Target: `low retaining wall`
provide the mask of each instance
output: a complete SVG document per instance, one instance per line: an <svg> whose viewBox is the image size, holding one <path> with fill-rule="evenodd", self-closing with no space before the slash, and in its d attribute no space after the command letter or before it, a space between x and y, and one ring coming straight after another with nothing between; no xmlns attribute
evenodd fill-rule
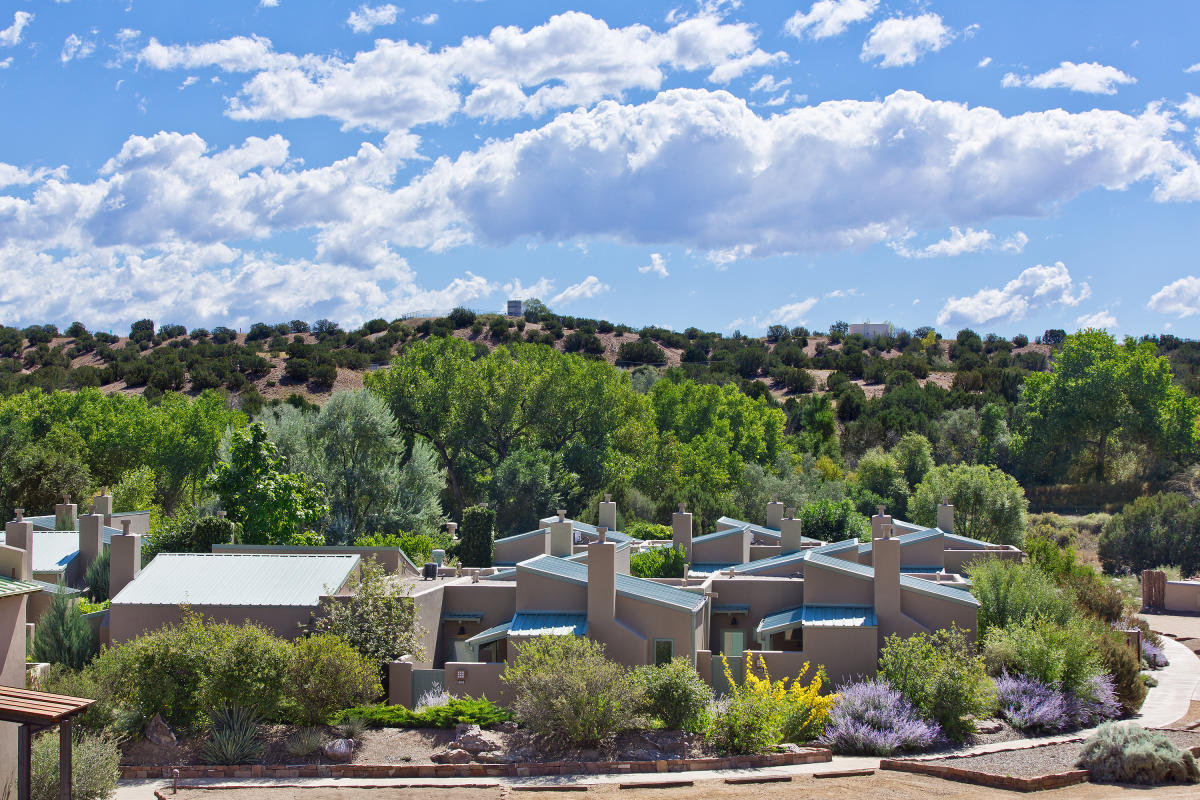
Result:
<svg viewBox="0 0 1200 800"><path fill-rule="evenodd" d="M772 767L832 761L831 749L823 747L806 747L795 753L776 753L747 756L646 761L586 762L554 762L507 764L421 765L384 765L370 764L246 766L121 766L121 779L230 779L253 778L283 779L306 778L415 778L450 777L525 777L549 775L659 773Z"/></svg>
<svg viewBox="0 0 1200 800"><path fill-rule="evenodd" d="M902 759L880 759L880 769L922 774L945 779L1002 789L1026 792L1048 790L1087 782L1089 777L1088 770L1075 770L1029 778L1008 776L954 767L944 763L935 763Z"/></svg>

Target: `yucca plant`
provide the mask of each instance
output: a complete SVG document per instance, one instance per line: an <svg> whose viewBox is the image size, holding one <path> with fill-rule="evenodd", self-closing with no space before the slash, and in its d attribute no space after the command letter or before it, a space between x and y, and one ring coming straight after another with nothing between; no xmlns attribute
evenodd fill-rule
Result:
<svg viewBox="0 0 1200 800"><path fill-rule="evenodd" d="M316 727L306 727L296 730L288 739L286 745L287 752L293 757L302 758L311 754L321 747L323 738L321 729Z"/></svg>
<svg viewBox="0 0 1200 800"><path fill-rule="evenodd" d="M252 711L241 706L223 705L212 710L209 715L210 721L208 735L200 749L200 757L205 763L218 765L241 764L256 761L262 754L264 747L259 737L258 720Z"/></svg>

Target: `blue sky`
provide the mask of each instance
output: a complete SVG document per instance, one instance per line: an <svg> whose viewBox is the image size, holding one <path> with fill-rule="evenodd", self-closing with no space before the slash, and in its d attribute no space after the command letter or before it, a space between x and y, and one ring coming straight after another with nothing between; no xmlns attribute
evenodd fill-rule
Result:
<svg viewBox="0 0 1200 800"><path fill-rule="evenodd" d="M347 323L458 306L499 311L509 296L539 296L560 312L624 322L757 333L775 321L823 329L835 319L1012 333L1099 325L1121 335L1168 331L1197 336L1200 308L1200 44L1180 32L1200 29L1200 4L838 0L733 3L368 2L105 0L9 0L0 13L0 322L72 322L116 330L141 317L193 326L328 317Z"/></svg>

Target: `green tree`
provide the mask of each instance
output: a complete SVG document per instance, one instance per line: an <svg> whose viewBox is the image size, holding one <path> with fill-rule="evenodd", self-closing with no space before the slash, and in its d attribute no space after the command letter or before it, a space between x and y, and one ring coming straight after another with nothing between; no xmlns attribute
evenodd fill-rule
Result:
<svg viewBox="0 0 1200 800"><path fill-rule="evenodd" d="M859 484L864 488L882 498L893 516L900 518L905 517L909 494L909 487L903 470L895 457L879 448L873 448L863 455L858 464L856 474Z"/></svg>
<svg viewBox="0 0 1200 800"><path fill-rule="evenodd" d="M233 432L230 443L228 459L218 463L212 479L212 487L231 519L241 524L244 542L275 544L321 544L324 540L313 530L328 512L321 484L312 485L303 475L285 472L285 466L261 423L253 423L247 430Z"/></svg>
<svg viewBox="0 0 1200 800"><path fill-rule="evenodd" d="M345 640L358 652L376 662L394 661L407 654L419 660L424 656L421 641L423 632L416 615L416 607L411 595L411 587L394 583L376 560L368 559L362 562L360 572L350 581L348 598L332 598L323 604L324 614L317 617L314 625L317 632L331 634Z"/></svg>
<svg viewBox="0 0 1200 800"><path fill-rule="evenodd" d="M484 506L473 506L464 510L460 531L460 541L456 548L456 553L464 567L488 567L492 565L494 549L494 529L496 512Z"/></svg>
<svg viewBox="0 0 1200 800"><path fill-rule="evenodd" d="M563 468L561 459L558 454L530 448L520 448L501 461L494 474L489 494L496 511L496 530L503 536L535 529L543 515L562 506L562 499L574 493L574 476ZM559 479L567 479L567 487L559 486Z"/></svg>
<svg viewBox="0 0 1200 800"><path fill-rule="evenodd" d="M1024 533L1027 503L1024 491L1015 479L997 468L985 465L940 465L929 472L917 487L910 501L909 514L914 522L931 527L936 524L936 506L946 497L954 506L954 533L995 543L1020 545Z"/></svg>
<svg viewBox="0 0 1200 800"><path fill-rule="evenodd" d="M35 627L33 641L33 651L37 658L50 663L63 665L71 669L80 670L89 662L96 651L97 643L91 627L82 617L76 598L61 589L55 594L48 609Z"/></svg>
<svg viewBox="0 0 1200 800"><path fill-rule="evenodd" d="M1130 573L1138 574L1143 570L1163 566L1178 566L1185 576L1200 572L1200 506L1191 506L1183 495L1171 493L1161 493L1136 499L1106 521L1100 534L1098 554L1105 572L1112 574Z"/></svg>
<svg viewBox="0 0 1200 800"><path fill-rule="evenodd" d="M910 432L903 435L892 450L891 454L899 466L910 489L915 488L925 476L934 466L931 442L924 436L915 432Z"/></svg>

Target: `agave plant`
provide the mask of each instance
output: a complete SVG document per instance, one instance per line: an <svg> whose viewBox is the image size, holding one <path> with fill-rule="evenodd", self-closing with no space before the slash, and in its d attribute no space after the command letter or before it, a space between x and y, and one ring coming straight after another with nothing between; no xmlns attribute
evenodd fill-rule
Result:
<svg viewBox="0 0 1200 800"><path fill-rule="evenodd" d="M264 747L259 737L258 719L250 709L233 705L222 705L209 712L210 723L207 737L200 748L200 757L205 763L218 765L241 764L256 761L262 754Z"/></svg>

